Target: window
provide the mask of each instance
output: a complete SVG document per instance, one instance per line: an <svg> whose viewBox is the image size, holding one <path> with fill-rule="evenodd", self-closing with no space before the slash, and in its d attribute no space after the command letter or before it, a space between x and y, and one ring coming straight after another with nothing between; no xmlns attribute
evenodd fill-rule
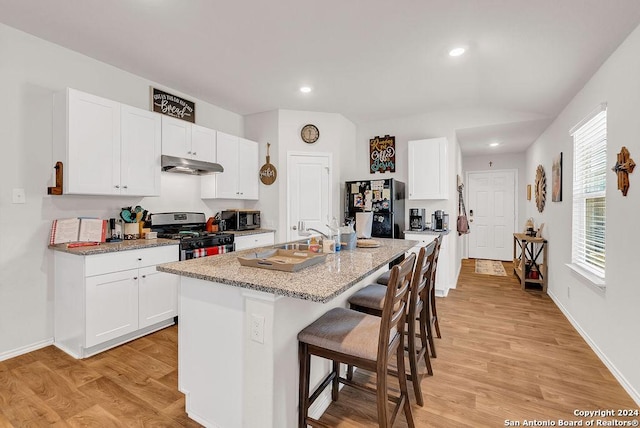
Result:
<svg viewBox="0 0 640 428"><path fill-rule="evenodd" d="M574 141L573 190L572 263L577 267L585 270L604 281L605 271L606 249L605 245L606 227L606 177L607 167L606 163L607 129L606 104L602 104L598 109L571 130Z"/></svg>

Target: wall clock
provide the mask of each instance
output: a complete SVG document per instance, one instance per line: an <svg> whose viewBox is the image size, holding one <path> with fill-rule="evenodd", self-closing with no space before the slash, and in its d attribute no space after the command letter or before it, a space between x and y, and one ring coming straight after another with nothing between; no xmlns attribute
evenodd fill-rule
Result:
<svg viewBox="0 0 640 428"><path fill-rule="evenodd" d="M544 169L542 165L538 165L536 173L535 186L535 195L536 205L539 212L543 212L546 200L546 175Z"/></svg>
<svg viewBox="0 0 640 428"><path fill-rule="evenodd" d="M310 144L315 143L319 138L319 130L315 125L311 124L307 124L302 128L301 133L301 137L304 142Z"/></svg>

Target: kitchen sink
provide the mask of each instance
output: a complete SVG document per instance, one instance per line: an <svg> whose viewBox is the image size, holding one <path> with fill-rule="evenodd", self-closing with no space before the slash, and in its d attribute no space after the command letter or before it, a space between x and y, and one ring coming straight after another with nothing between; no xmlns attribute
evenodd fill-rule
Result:
<svg viewBox="0 0 640 428"><path fill-rule="evenodd" d="M298 242L279 244L272 247L273 248L277 249L290 250L294 250L309 251L309 247L310 247L309 241L301 241L303 242Z"/></svg>

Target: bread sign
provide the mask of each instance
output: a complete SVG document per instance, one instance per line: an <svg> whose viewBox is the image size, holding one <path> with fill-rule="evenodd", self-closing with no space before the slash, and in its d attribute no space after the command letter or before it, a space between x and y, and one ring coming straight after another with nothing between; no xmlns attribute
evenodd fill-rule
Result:
<svg viewBox="0 0 640 428"><path fill-rule="evenodd" d="M277 171L275 167L270 162L270 154L269 156L270 143L267 143L267 149L266 162L261 168L259 173L261 182L266 185L271 185L276 181L277 175Z"/></svg>

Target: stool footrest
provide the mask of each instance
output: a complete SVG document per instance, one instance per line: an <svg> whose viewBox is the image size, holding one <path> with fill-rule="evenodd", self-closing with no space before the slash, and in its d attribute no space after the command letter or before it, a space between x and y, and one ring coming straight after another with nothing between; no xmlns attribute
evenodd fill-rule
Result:
<svg viewBox="0 0 640 428"><path fill-rule="evenodd" d="M316 389L309 398L309 405L313 404L315 401L325 389L333 380L337 375L335 372L331 372Z"/></svg>

